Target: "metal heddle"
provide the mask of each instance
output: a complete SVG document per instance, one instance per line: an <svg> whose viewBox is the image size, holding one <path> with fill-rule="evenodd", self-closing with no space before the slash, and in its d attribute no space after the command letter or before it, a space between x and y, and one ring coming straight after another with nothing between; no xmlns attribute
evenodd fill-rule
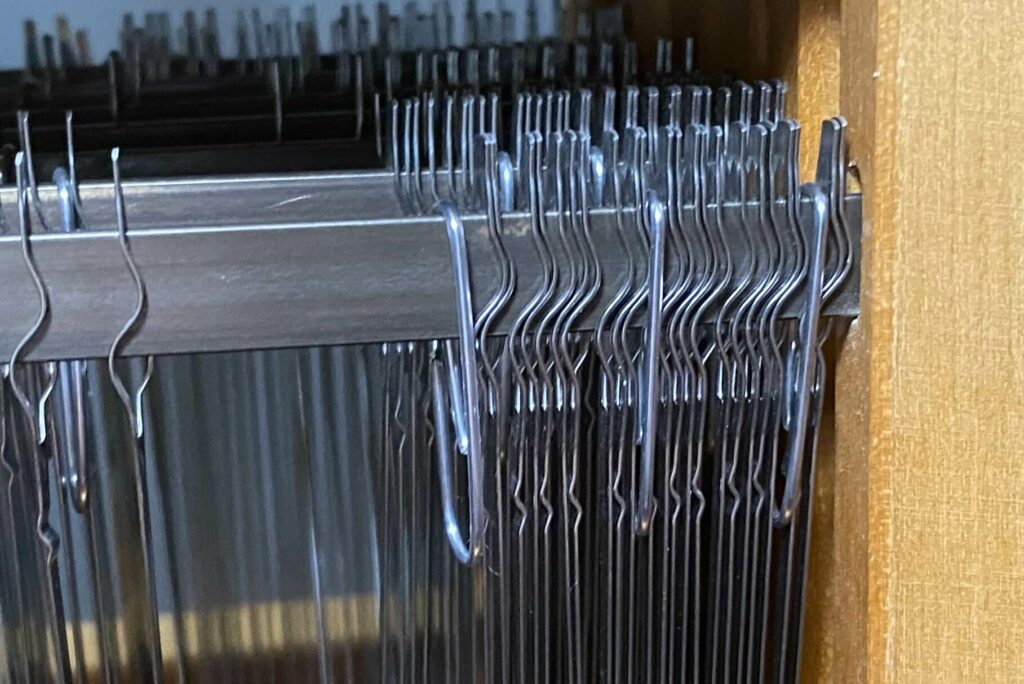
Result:
<svg viewBox="0 0 1024 684"><path fill-rule="evenodd" d="M652 64L642 64L615 8L580 15L571 41L544 35L534 2L518 13L436 3L425 13L409 2L400 15L380 4L372 22L360 5L342 8L323 51L315 14L243 12L235 20L237 54L229 57L214 14L185 13L178 31L167 13L123 18L120 50L98 66L64 19L54 40L26 26L26 68L0 76L0 182L0 438L0 669L10 681L670 682L798 680L818 439L832 396L830 349L859 309L861 197L846 190L845 119L823 122L814 180L800 182L800 124L786 117L786 84L716 78L697 71L693 42L658 41Z"/></svg>

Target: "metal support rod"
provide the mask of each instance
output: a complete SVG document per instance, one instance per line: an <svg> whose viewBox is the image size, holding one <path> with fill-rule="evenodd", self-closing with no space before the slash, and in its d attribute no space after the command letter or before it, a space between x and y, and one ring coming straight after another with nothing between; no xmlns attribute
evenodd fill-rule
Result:
<svg viewBox="0 0 1024 684"><path fill-rule="evenodd" d="M456 337L456 316L450 301L451 265L444 240L439 239L437 216L398 218L390 174L374 173L124 184L125 209L132 222L132 249L148 283L149 301L145 318L123 355L168 354ZM51 320L25 361L103 357L134 302L116 238L113 195L109 184L86 184L81 188L84 210L90 218L90 229L70 234L32 235L33 252L52 301ZM9 355L36 313L32 282L22 262L16 236L0 236L0 280L6 287L0 302L0 357ZM624 273L626 258L617 239L613 209L593 210L591 220L594 243L607 282L577 326L587 330L620 284L614 275ZM528 299L540 276L525 213L512 213L503 219L505 245L518 272L519 286L507 310L516 312ZM475 301L487 301L500 278L483 215L464 216ZM858 267L825 307L824 316L856 317L858 310ZM846 198L846 211L858 263L861 208L859 195ZM52 211L55 226L61 222L53 186L40 187L44 211ZM738 225L739 205L726 205L723 225ZM798 291L782 314L797 318L803 299ZM743 236L736 235L730 246L740 264L745 257ZM0 210L11 212L13 195L0 190ZM811 206L806 200L801 207L801 225L811 226ZM506 332L507 316L491 329L496 333Z"/></svg>

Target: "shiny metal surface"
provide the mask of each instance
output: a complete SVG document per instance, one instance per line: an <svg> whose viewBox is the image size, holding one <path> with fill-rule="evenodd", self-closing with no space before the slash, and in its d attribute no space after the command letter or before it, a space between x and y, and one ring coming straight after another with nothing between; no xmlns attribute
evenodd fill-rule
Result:
<svg viewBox="0 0 1024 684"><path fill-rule="evenodd" d="M393 177L385 172L124 183L125 207L133 250L149 294L148 308L135 336L123 351L126 355L167 354L455 337L457 320L450 299L452 276L441 220L436 217L393 218L400 214L393 192ZM113 194L111 184L84 184L81 190L83 210L91 229L73 234L33 234L32 250L52 302L51 320L24 357L28 360L102 357L135 302L116 238ZM0 356L8 356L34 316L31 278L22 261L17 237L0 236L0 278L7 289L0 301ZM508 310L519 310L541 272L529 238L527 214L504 216L505 243L522 283ZM488 242L485 216L464 216L476 301L485 301L498 281L498 268ZM595 247L605 272L619 272L625 262L610 210L598 209L590 213ZM826 305L824 316L857 316L859 278L851 277ZM39 188L46 225L61 225L55 187L49 185ZM846 198L846 212L859 258L861 203L857 195ZM615 286L606 286L577 325L591 328ZM17 226L14 190L4 188L0 195L6 226ZM798 315L799 292L782 313L789 318ZM740 207L726 204L723 213L727 227L738 223L729 219ZM810 205L803 203L801 225L810 225ZM742 261L743 239L734 234L737 257ZM498 320L493 330L504 332L510 322Z"/></svg>

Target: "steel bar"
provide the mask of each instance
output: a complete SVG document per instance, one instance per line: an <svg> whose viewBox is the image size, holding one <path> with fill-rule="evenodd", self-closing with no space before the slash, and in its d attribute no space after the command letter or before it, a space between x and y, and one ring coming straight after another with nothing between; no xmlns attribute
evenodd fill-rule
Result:
<svg viewBox="0 0 1024 684"><path fill-rule="evenodd" d="M134 148L122 149L120 160L121 172L127 178L139 179L236 174L243 171L247 174L326 171L336 171L340 169L364 169L382 166L372 139L359 140L336 140L254 143L235 145L216 145L204 147L156 149ZM76 151L76 171L78 180L92 180L109 178L111 171L109 150ZM41 152L36 150L33 157L37 178L51 178L55 168L67 166L66 152ZM5 156L0 150L0 164L13 164L12 153Z"/></svg>
<svg viewBox="0 0 1024 684"><path fill-rule="evenodd" d="M154 228L166 229L309 223L318 223L362 219L386 219L403 214L395 195L393 175L384 171L365 172L349 172L229 176L208 178L178 178L155 180L123 181L123 188L129 232L133 233ZM114 230L116 222L112 182L82 182L79 193L89 229ZM60 213L55 186L48 183L39 185L41 207L47 226L60 225ZM16 191L13 186L0 187L0 214L11 232L17 229ZM121 155L131 157L132 148L124 148ZM269 147L265 154L273 155Z"/></svg>
<svg viewBox="0 0 1024 684"><path fill-rule="evenodd" d="M130 242L149 292L148 308L137 335L125 349L127 355L185 353L454 337L457 325L452 300L453 279L441 220L433 216L394 218L398 213L388 174L369 173L125 184ZM34 232L32 250L52 303L52 317L25 360L88 358L105 356L118 329L132 309L135 292L118 247L109 184L83 185L83 204L92 229L70 234ZM0 358L8 357L37 314L39 305L15 235L0 236L0 276L7 290L0 300ZM613 210L601 209L592 211L592 232L606 282L580 328L591 326L617 286L626 261L616 240ZM525 214L510 214L504 220L505 245L519 273L519 287L508 310L517 311L531 295L541 274ZM475 302L486 302L499 277L483 215L465 216ZM855 317L858 313L859 268L855 263L852 277L825 306L825 316ZM858 265L862 203L856 194L845 200ZM0 195L9 228L14 228L12 195L5 189ZM44 211L57 211L50 186L41 188ZM797 316L802 298L799 292L782 313ZM743 240L737 235L731 248L742 261ZM801 208L802 225L810 225L808 204ZM725 206L726 225L733 225L728 215L739 207ZM48 225L60 224L53 212Z"/></svg>

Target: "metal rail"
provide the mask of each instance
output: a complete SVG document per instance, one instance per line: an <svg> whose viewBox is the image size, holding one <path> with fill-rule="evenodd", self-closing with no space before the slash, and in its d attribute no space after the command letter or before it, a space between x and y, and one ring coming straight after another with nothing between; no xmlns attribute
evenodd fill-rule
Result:
<svg viewBox="0 0 1024 684"><path fill-rule="evenodd" d="M124 352L129 355L186 353L455 337L457 320L452 302L453 277L441 220L434 216L399 218L390 174L378 172L142 182L124 184L130 241L150 297L142 325ZM83 207L91 229L75 233L42 233L36 220L31 248L53 307L44 332L25 356L25 361L103 357L134 304L135 291L117 243L111 183L83 184ZM20 251L13 188L0 189L0 208L9 232L0 239L0 278L6 289L0 300L0 358L7 358L38 314L38 300ZM580 321L581 329L592 325L618 285L614 275L624 271L625 257L616 238L613 211L602 209L592 212L592 233L607 281L589 314ZM518 310L532 294L540 274L525 214L510 214L504 220L505 245L519 272L519 286L509 310ZM465 216L475 302L485 302L499 278L483 215ZM858 194L846 198L846 214L853 236L856 263L850 279L824 307L825 316L854 317L858 312L861 200ZM61 225L53 186L40 187L44 215L50 228ZM738 227L739 206L724 207L725 225ZM782 315L797 317L801 296L796 295ZM801 205L802 226L810 226L810 206ZM737 228L733 254L743 254Z"/></svg>

